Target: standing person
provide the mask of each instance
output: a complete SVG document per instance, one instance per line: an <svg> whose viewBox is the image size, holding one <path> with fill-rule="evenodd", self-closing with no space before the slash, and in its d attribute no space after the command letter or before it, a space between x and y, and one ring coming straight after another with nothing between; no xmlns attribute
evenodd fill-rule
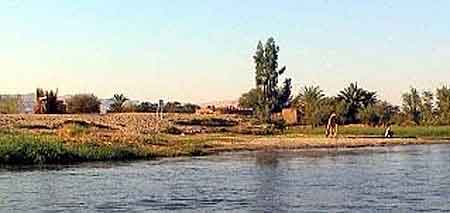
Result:
<svg viewBox="0 0 450 213"><path fill-rule="evenodd" d="M338 133L337 115L334 113L332 113L328 120L328 122L326 128L326 137L336 137Z"/></svg>

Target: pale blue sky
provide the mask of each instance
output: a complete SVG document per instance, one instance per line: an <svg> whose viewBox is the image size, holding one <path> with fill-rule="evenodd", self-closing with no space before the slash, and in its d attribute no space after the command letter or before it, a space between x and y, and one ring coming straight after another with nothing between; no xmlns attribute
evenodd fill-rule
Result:
<svg viewBox="0 0 450 213"><path fill-rule="evenodd" d="M136 99L156 100L160 98L198 102L236 99L255 84L252 58L257 42L273 35L281 48L280 63L287 66L286 76L292 76L296 94L300 86L318 84L331 96L352 81L358 81L361 86L378 91L380 97L396 103L400 102L400 94L412 85L422 89L432 89L450 82L450 0L421 1L417 0L375 0L371 1L349 0L272 1L244 0L211 1L201 0L156 1L92 0L58 0L50 1L0 0L0 93L25 93L34 91L35 87L58 88L65 94L92 92L103 98L119 92Z"/></svg>

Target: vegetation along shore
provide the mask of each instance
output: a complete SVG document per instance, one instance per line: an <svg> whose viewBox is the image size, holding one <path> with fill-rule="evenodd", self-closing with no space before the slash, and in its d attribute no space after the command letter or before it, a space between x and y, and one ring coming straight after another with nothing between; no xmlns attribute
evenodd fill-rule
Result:
<svg viewBox="0 0 450 213"><path fill-rule="evenodd" d="M280 66L278 62L280 49L272 37L265 42L258 42L254 57L255 86L240 96L237 105L221 106L201 106L194 104L160 100L156 103L149 101L132 101L123 94L115 94L112 98L99 100L94 94L79 94L62 97L58 95L58 90L46 90L38 88L31 99L20 96L0 96L0 164L24 164L73 163L89 161L152 159L158 157L191 156L231 151L278 149L327 148L397 145L408 144L450 143L450 87L443 86L433 91L420 91L413 87L401 95L402 105L397 106L379 98L377 92L363 88L355 81L346 86L334 96L326 96L323 90L317 85L305 85L297 92L292 91L292 79L287 77L289 69L285 66ZM325 128L330 126L330 118L333 118L333 129L338 130L337 137L325 138ZM383 138L386 128L390 131L391 139Z"/></svg>
<svg viewBox="0 0 450 213"><path fill-rule="evenodd" d="M3 127L0 133L0 164L67 164L90 161L153 159L162 157L195 156L219 153L220 152L289 149L334 148L352 148L370 146L379 146L419 144L450 143L450 127L393 127L397 134L397 138L389 139L382 138L384 128L380 127L354 126L345 126L340 128L340 134L338 138L325 138L323 134L324 129L307 127L291 126L283 131L275 130L263 125L251 124L255 120L234 116L230 116L179 114L170 114L162 121L158 121L155 114L129 113L97 115L3 115L0 120ZM224 122L225 126L215 123L211 125L212 120L216 122ZM204 121L202 125L197 125L197 121ZM140 125L151 121L151 125ZM262 133L263 128L270 129Z"/></svg>

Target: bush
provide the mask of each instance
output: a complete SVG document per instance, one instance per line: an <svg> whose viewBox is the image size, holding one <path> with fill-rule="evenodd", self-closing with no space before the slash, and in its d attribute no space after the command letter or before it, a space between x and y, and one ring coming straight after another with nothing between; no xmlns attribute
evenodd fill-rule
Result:
<svg viewBox="0 0 450 213"><path fill-rule="evenodd" d="M21 107L20 103L19 98L13 97L1 97L0 95L0 114L15 114L20 112L21 111Z"/></svg>
<svg viewBox="0 0 450 213"><path fill-rule="evenodd" d="M70 98L66 101L67 105L67 109L68 113L99 113L100 111L100 102L97 97L91 94L79 94Z"/></svg>

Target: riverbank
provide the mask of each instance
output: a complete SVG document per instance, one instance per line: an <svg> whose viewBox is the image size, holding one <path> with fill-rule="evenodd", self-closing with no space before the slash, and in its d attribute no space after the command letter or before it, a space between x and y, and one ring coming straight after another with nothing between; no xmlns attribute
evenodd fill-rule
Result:
<svg viewBox="0 0 450 213"><path fill-rule="evenodd" d="M0 164L69 164L83 162L98 161L148 160L167 157L209 155L223 152L269 150L284 149L283 150L321 148L353 148L373 146L386 146L420 144L450 143L450 127L393 127L397 138L389 139L380 138L383 134L383 128L376 128L360 126L349 126L340 128L340 134L338 138L329 139L323 137L323 128L312 129L307 127L289 127L286 131L262 136L260 129L267 127L252 124L248 118L228 116L202 116L182 114L167 115L164 120L157 120L153 114L110 114L105 116L97 115L16 115L0 117Z"/></svg>
<svg viewBox="0 0 450 213"><path fill-rule="evenodd" d="M145 144L112 143L108 144L98 141L91 141L87 143L74 143L63 140L55 136L31 133L23 133L3 131L0 135L0 164L7 165L55 164L69 164L96 161L118 161L141 160L151 160L157 158L185 156L196 156L216 154L224 152L271 150L317 149L356 148L366 147L429 144L450 144L450 140L438 139L396 138L391 139L375 138L354 138L342 137L334 139L315 137L294 137L286 135L270 136L251 136L228 134L204 134L189 136L181 136L161 135Z"/></svg>

